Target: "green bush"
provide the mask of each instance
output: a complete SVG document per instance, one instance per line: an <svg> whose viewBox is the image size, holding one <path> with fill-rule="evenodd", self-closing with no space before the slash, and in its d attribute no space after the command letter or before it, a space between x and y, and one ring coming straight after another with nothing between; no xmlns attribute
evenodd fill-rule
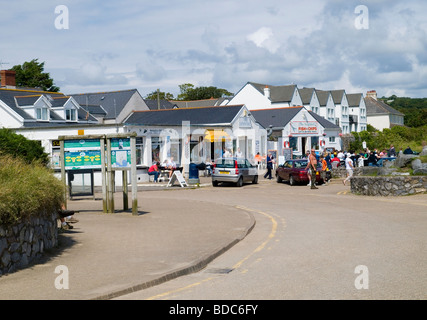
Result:
<svg viewBox="0 0 427 320"><path fill-rule="evenodd" d="M44 214L51 214L52 212L60 209L64 199L64 187L60 180L55 177L51 171L39 162L28 163L24 160L20 158L15 158L9 155L0 156L0 224L11 224L20 222L32 216L40 216Z"/></svg>
<svg viewBox="0 0 427 320"><path fill-rule="evenodd" d="M7 154L11 155L15 157L20 157L24 159L27 163L31 163L35 160L39 161L44 164L48 164L49 158L48 154L44 152L44 150L39 141L35 141L28 139L21 135L17 134L11 130L6 128L0 128L0 154Z"/></svg>

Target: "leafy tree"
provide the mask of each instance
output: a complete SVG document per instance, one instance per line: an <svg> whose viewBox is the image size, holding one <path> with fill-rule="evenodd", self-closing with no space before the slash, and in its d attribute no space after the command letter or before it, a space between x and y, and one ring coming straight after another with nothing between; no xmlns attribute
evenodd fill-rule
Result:
<svg viewBox="0 0 427 320"><path fill-rule="evenodd" d="M13 66L11 70L16 71L16 85L23 87L40 88L45 91L57 92L61 89L54 85L49 73L44 73L44 62L38 62L38 59L34 59L29 62L25 62L21 65L17 65Z"/></svg>
<svg viewBox="0 0 427 320"><path fill-rule="evenodd" d="M47 153L45 153L43 148L38 141L30 140L25 137L21 135L17 134L11 130L3 127L0 131L0 154L5 155L10 155L14 157L18 157L23 159L28 163L35 161L41 162L42 164L47 165L49 161L49 157Z"/></svg>
<svg viewBox="0 0 427 320"><path fill-rule="evenodd" d="M419 127L423 126L427 124L427 98L418 98L398 97L394 95L388 98L384 97L380 99L395 109L404 114L404 122L406 126L413 127Z"/></svg>
<svg viewBox="0 0 427 320"><path fill-rule="evenodd" d="M153 91L145 96L145 99L153 100L157 100L159 96L159 99L162 100L174 100L174 98L173 94L169 93L170 92L166 93L161 91L159 91L159 95L157 91Z"/></svg>
<svg viewBox="0 0 427 320"><path fill-rule="evenodd" d="M179 86L181 92L178 96L178 100L182 100L187 101L207 99L214 98L220 98L226 96L232 96L233 94L225 89L218 88L213 86L205 87L195 87L191 84L187 83Z"/></svg>

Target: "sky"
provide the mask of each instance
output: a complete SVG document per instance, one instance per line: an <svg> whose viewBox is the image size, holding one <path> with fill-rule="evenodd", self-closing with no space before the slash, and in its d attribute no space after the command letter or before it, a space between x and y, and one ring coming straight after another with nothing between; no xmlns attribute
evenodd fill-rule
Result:
<svg viewBox="0 0 427 320"><path fill-rule="evenodd" d="M398 0L244 0L159 0L155 1L137 0L106 1L94 0L52 0L36 1L22 0L12 1L0 0L0 69L7 69L33 59L45 63L45 69L63 93L68 94L137 89L143 97L156 90L172 93L176 98L179 93L179 84L190 83L196 86L214 86L236 93L248 82L278 85L297 84L299 88L312 87L323 90L343 89L348 93L365 93L370 90L376 90L379 97L395 95L415 98L427 96L427 0Z"/></svg>

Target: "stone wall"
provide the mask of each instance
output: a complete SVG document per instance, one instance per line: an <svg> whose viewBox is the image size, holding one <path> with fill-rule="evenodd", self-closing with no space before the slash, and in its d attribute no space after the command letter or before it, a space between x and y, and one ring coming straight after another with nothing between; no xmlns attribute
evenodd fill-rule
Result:
<svg viewBox="0 0 427 320"><path fill-rule="evenodd" d="M427 192L427 176L408 176L353 176L350 181L351 183L351 192L357 194L375 196L398 196L409 195L419 193Z"/></svg>
<svg viewBox="0 0 427 320"><path fill-rule="evenodd" d="M31 217L28 221L9 226L0 226L0 276L7 273L10 273L27 266L32 262L42 257L43 252L56 246L58 241L57 215L56 212L53 214L47 214L46 217Z"/></svg>

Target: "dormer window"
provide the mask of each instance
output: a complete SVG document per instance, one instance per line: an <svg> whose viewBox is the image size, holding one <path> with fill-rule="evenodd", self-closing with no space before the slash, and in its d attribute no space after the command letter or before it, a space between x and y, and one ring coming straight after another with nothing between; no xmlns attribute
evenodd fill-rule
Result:
<svg viewBox="0 0 427 320"><path fill-rule="evenodd" d="M47 108L36 108L36 119L42 121L48 121L49 119L49 112Z"/></svg>
<svg viewBox="0 0 427 320"><path fill-rule="evenodd" d="M66 109L65 112L66 117L66 121L75 121L77 120L77 116L76 113L77 115L76 109Z"/></svg>

